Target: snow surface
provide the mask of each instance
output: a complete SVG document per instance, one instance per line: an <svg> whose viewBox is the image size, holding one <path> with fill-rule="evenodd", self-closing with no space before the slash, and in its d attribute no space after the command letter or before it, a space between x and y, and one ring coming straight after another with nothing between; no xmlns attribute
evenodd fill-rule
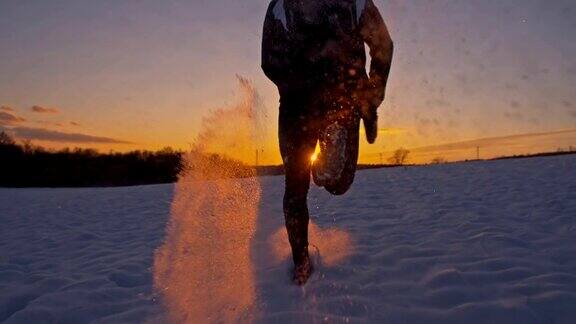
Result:
<svg viewBox="0 0 576 324"><path fill-rule="evenodd" d="M333 197L319 189L312 189L309 201L314 227L310 236L313 247L316 271L304 289L289 283L290 262L284 233L281 202L283 177L261 178L262 192L254 238L251 243L255 297L255 321L271 323L344 322L407 323L576 323L576 156L557 157L359 171L354 187L344 197ZM153 289L153 255L163 242L174 192L173 184L122 188L70 189L0 189L0 322L15 323L158 322L164 311L159 298Z"/></svg>

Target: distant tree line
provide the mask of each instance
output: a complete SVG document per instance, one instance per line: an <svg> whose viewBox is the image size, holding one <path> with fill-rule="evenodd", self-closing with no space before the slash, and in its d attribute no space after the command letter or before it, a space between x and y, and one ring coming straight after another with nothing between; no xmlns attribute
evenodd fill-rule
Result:
<svg viewBox="0 0 576 324"><path fill-rule="evenodd" d="M186 153L168 147L158 151L135 151L124 153L113 152L109 153L100 153L94 149L68 148L56 151L47 149L33 144L28 139L18 143L5 132L0 132L0 187L68 187L125 186L151 184L171 183L177 181L180 173L186 175L192 172L198 178L206 179L274 175L283 175L283 166L260 166L255 168L239 161L216 154ZM185 154L191 158L185 159Z"/></svg>
<svg viewBox="0 0 576 324"><path fill-rule="evenodd" d="M215 154L188 153L191 159L184 159L185 153L168 147L158 151L135 151L124 153L113 152L101 153L93 149L73 148L75 149L48 150L27 140L18 143L3 130L0 134L0 187L74 187L119 186L170 183L177 181L179 174L188 174L192 171L197 177L205 179L275 175L282 175L284 171L282 165L262 166L255 167ZM405 164L409 151L401 149L396 151L391 161L396 166ZM358 169L366 169L384 167L381 165L358 165Z"/></svg>
<svg viewBox="0 0 576 324"><path fill-rule="evenodd" d="M136 151L125 153L99 153L95 150L78 148L55 151L49 151L28 141L18 144L6 132L0 132L0 186L7 187L67 187L90 186L119 186L175 182L179 171L182 152L177 151L167 148L155 152L147 151Z"/></svg>

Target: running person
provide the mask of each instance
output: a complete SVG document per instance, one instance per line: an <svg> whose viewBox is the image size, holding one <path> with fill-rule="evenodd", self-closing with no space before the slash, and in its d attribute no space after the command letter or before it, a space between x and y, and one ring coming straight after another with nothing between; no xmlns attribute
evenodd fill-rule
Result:
<svg viewBox="0 0 576 324"><path fill-rule="evenodd" d="M376 111L383 101L392 59L393 45L387 27L372 0L273 0L270 4L265 18L262 45L262 68L267 77L277 85L280 95L279 132L280 149L286 174L283 206L287 230L295 266L294 281L298 284L305 284L313 270L308 253L308 229L309 217L307 202L311 170L315 183L335 195L344 194L352 184L358 159L359 129L360 118L364 123L367 141L374 144L378 131ZM366 72L365 42L370 50L371 61L369 77ZM319 140L321 149L317 161L311 164L311 157Z"/></svg>

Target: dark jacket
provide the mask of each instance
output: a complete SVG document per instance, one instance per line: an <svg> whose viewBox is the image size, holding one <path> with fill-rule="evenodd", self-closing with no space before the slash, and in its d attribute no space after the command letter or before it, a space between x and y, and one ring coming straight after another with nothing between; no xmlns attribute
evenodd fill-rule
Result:
<svg viewBox="0 0 576 324"><path fill-rule="evenodd" d="M264 24L262 48L262 68L267 77L277 84L282 101L294 96L316 96L319 92L340 89L352 95L373 96L378 105L382 102L392 60L393 44L386 26L378 10L372 0L273 0L269 5ZM372 60L369 77L366 73L366 57L364 43L369 46Z"/></svg>

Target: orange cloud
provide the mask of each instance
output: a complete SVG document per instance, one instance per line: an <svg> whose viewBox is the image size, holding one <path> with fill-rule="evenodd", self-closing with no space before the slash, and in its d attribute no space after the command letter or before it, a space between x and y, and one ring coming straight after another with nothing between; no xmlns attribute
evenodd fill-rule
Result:
<svg viewBox="0 0 576 324"><path fill-rule="evenodd" d="M494 137L477 139L465 141L444 144L415 148L412 150L421 152L428 151L446 151L466 149L474 148L478 146L485 147L497 144L510 144L522 140L533 140L540 137L557 135L568 134L572 134L576 135L576 129L568 129L564 130L560 130L556 131L535 133L514 135Z"/></svg>
<svg viewBox="0 0 576 324"><path fill-rule="evenodd" d="M568 129L564 130L504 136L485 138L421 147L410 149L410 160L418 163L425 162L429 162L436 158L442 158L449 161L455 161L469 159L476 159L478 153L480 158L486 159L504 156L550 152L569 147L573 144L576 138L576 129Z"/></svg>
<svg viewBox="0 0 576 324"><path fill-rule="evenodd" d="M0 106L0 110L8 112L13 112L15 111L12 107L6 106Z"/></svg>
<svg viewBox="0 0 576 324"><path fill-rule="evenodd" d="M391 127L387 128L381 128L378 130L378 134L380 135L389 136L395 136L404 134L408 132L408 130L403 128L398 128ZM360 131L363 135L365 132L365 131L362 127Z"/></svg>
<svg viewBox="0 0 576 324"><path fill-rule="evenodd" d="M396 135L400 135L408 132L408 130L403 128L395 128L392 127L388 128L382 128L378 130L378 133L384 135L392 136Z"/></svg>
<svg viewBox="0 0 576 324"><path fill-rule="evenodd" d="M75 143L88 143L111 144L135 144L130 142L112 138L76 133L68 133L57 131L40 128L16 127L11 129L11 130L17 137L25 139L54 142Z"/></svg>
<svg viewBox="0 0 576 324"><path fill-rule="evenodd" d="M63 125L63 124L59 122L43 121L35 121L35 123L46 126L62 127Z"/></svg>
<svg viewBox="0 0 576 324"><path fill-rule="evenodd" d="M0 125L12 125L24 122L26 121L25 119L6 111L0 111Z"/></svg>
<svg viewBox="0 0 576 324"><path fill-rule="evenodd" d="M56 108L49 108L36 105L32 107L31 106L31 110L36 113L44 113L57 114L61 112Z"/></svg>

